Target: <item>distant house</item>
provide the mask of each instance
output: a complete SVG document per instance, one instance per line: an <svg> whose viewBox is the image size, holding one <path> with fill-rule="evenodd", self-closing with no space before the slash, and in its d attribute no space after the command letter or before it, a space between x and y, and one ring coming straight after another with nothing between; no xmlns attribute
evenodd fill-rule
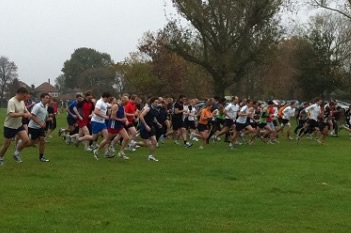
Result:
<svg viewBox="0 0 351 233"><path fill-rule="evenodd" d="M42 93L49 93L52 97L57 98L59 97L59 90L54 87L54 86L50 84L50 79L49 82L45 82L43 83L35 89L38 94L39 97Z"/></svg>
<svg viewBox="0 0 351 233"><path fill-rule="evenodd" d="M83 95L84 93L84 91L78 88L73 88L75 89L66 89L62 95L60 97L61 100L67 100L67 101L75 99L77 94Z"/></svg>
<svg viewBox="0 0 351 233"><path fill-rule="evenodd" d="M19 86L22 87L27 88L25 89L30 89L30 86L29 86L25 83L21 81L19 81Z"/></svg>

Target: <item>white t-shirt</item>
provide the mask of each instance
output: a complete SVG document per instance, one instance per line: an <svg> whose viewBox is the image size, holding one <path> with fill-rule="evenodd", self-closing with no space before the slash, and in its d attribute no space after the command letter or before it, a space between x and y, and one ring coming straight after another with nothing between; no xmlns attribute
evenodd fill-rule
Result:
<svg viewBox="0 0 351 233"><path fill-rule="evenodd" d="M196 119L197 110L196 109L193 105L192 108L188 117L188 120L191 121L195 121Z"/></svg>
<svg viewBox="0 0 351 233"><path fill-rule="evenodd" d="M237 120L235 121L238 123L242 124L246 124L247 122L247 116L239 116ZM244 106L240 109L241 114L242 113L248 114L249 113L249 109L247 105L246 105Z"/></svg>
<svg viewBox="0 0 351 233"><path fill-rule="evenodd" d="M107 112L107 111L109 104L104 102L102 98L98 100L95 106L95 108L99 109L101 114L106 116ZM95 114L94 115L93 113L92 122L105 123L105 119Z"/></svg>
<svg viewBox="0 0 351 233"><path fill-rule="evenodd" d="M184 109L183 116L183 122L187 116L185 113L189 111L188 105L183 105L183 111Z"/></svg>
<svg viewBox="0 0 351 233"><path fill-rule="evenodd" d="M230 119L230 118L234 120L236 119L238 111L239 111L240 107L238 104L236 104L230 103L229 105L225 107L225 110L228 116L226 116L226 119Z"/></svg>
<svg viewBox="0 0 351 233"><path fill-rule="evenodd" d="M292 106L288 106L283 110L283 114L282 118L287 120L291 120L289 119L295 116L295 108L290 107Z"/></svg>
<svg viewBox="0 0 351 233"><path fill-rule="evenodd" d="M48 107L47 105L43 105L42 102L38 102L40 103L35 104L33 108L31 113L37 117L40 122L45 122L48 116L47 107ZM31 119L27 127L37 129L41 128L41 126L37 124L37 123L32 120Z"/></svg>
<svg viewBox="0 0 351 233"><path fill-rule="evenodd" d="M320 115L321 111L321 109L319 105L315 104L314 104L310 106L305 109L305 111L306 113L310 112L309 120L310 119L314 119L312 120L318 121L318 116Z"/></svg>

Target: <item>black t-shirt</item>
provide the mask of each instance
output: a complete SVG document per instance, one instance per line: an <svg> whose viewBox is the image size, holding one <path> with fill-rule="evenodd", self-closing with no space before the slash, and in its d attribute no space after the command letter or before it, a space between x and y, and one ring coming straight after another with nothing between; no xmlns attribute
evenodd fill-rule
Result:
<svg viewBox="0 0 351 233"><path fill-rule="evenodd" d="M53 115L49 117L54 117L55 116L54 113L54 108L52 106L48 106L47 111L49 115L51 114Z"/></svg>
<svg viewBox="0 0 351 233"><path fill-rule="evenodd" d="M167 119L167 115L168 115L166 108L162 107L164 106L160 106L157 108L159 113L156 118L157 119L159 123L163 124Z"/></svg>
<svg viewBox="0 0 351 233"><path fill-rule="evenodd" d="M177 114L176 115L175 109L179 109L177 110L181 111L185 108L183 108L183 103L182 103L178 101L178 102L175 103L174 108L174 116L172 117L181 119L183 115L183 112L181 112Z"/></svg>

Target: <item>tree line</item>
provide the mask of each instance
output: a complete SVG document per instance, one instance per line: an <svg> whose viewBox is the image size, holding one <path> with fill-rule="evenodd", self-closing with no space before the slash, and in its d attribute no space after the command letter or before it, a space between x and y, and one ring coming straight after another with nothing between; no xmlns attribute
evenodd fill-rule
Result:
<svg viewBox="0 0 351 233"><path fill-rule="evenodd" d="M146 32L140 41L137 51L131 53L124 61L114 62L109 54L100 52L90 48L77 48L63 66L62 73L55 81L56 87L62 92L76 88L92 90L97 93L107 90L117 95L125 92L136 93L147 96L154 95L176 96L182 93L189 96L202 98L214 95L238 95L258 99L279 98L308 100L316 96L327 98L336 97L351 100L351 32L350 1L306 0L311 7L317 7L325 10L312 17L306 25L299 25L293 33L287 34L287 25L281 24L282 15L293 8L294 0L209 0L205 1L193 0L173 0L173 6L178 10L178 17L171 18L165 27L155 32ZM3 98L4 82L9 82L1 76L0 94Z"/></svg>

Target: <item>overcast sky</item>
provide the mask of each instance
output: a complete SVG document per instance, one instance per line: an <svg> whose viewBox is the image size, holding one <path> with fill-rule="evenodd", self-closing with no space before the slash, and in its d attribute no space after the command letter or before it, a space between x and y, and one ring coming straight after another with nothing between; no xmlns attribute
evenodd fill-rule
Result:
<svg viewBox="0 0 351 233"><path fill-rule="evenodd" d="M1 11L0 16L0 56L6 56L18 65L19 79L29 84L39 85L50 78L52 83L57 76L61 74L63 64L70 56L76 48L83 47L93 48L101 52L109 53L114 61L122 61L131 52L135 51L139 40L147 30L155 31L163 27L166 23L165 10L168 14L174 12L169 0L0 0Z"/></svg>
<svg viewBox="0 0 351 233"><path fill-rule="evenodd" d="M115 62L124 60L130 52L135 51L139 40L145 31L155 31L162 28L167 22L165 15L174 14L174 10L169 0L0 0L0 56L6 56L18 66L19 79L29 85L33 84L37 86L49 79L54 83L54 79L61 74L61 70L65 61L69 59L74 50L81 47L88 47L110 54Z"/></svg>

